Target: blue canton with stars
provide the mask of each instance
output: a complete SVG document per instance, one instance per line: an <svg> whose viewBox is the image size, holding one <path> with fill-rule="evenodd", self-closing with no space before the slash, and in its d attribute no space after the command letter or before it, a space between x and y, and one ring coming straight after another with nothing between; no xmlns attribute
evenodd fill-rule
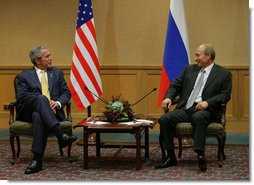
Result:
<svg viewBox="0 0 254 185"><path fill-rule="evenodd" d="M75 28L78 28L88 21L92 19L93 18L92 5L91 0L80 0L79 5L78 13L77 22L77 27Z"/></svg>

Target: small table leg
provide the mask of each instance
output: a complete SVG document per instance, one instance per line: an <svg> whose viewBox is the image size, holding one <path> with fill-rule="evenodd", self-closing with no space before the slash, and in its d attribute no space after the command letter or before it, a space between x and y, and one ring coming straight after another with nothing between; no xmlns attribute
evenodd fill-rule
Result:
<svg viewBox="0 0 254 185"><path fill-rule="evenodd" d="M84 164L84 169L88 169L88 139L89 135L87 131L86 131L84 127L83 138L83 146L84 154L83 158L84 162L83 160Z"/></svg>
<svg viewBox="0 0 254 185"><path fill-rule="evenodd" d="M141 133L139 129L138 132L137 131L135 136L136 138L136 170L140 170L141 168Z"/></svg>
<svg viewBox="0 0 254 185"><path fill-rule="evenodd" d="M145 127L145 135L144 133L145 141L145 158L149 158L149 128L147 127Z"/></svg>
<svg viewBox="0 0 254 185"><path fill-rule="evenodd" d="M100 133L98 133L100 132L96 133L96 156L99 157L101 156L100 151L100 143L101 145L100 140Z"/></svg>

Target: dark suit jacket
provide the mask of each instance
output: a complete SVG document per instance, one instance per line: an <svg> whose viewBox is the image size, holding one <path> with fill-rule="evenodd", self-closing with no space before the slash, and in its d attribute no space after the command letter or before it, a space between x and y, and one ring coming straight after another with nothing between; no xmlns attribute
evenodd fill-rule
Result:
<svg viewBox="0 0 254 185"><path fill-rule="evenodd" d="M208 106L207 110L212 113L219 114L221 108L221 103L225 103L229 101L231 97L232 83L232 76L230 71L218 65L214 64L213 68L212 68L205 85L202 94L202 100L208 102ZM197 77L200 69L196 64L194 65L188 65L184 70L182 74L174 81L170 85L169 89L168 89L164 98L169 98L173 101L179 95L179 101L176 108L184 108L194 86Z"/></svg>
<svg viewBox="0 0 254 185"><path fill-rule="evenodd" d="M37 96L42 94L41 88L41 84L34 68L27 70L17 75L15 81L17 105L17 115L16 117L18 120L31 121L31 115L25 115L31 113L30 109L32 109L32 105L35 100ZM63 108L69 101L71 97L71 95L66 82L64 78L64 76L63 72L59 69L55 67L51 67L47 69L47 73L49 88L50 96L52 100L61 102L62 108L57 110L56 116L59 121L63 120L65 117L64 113Z"/></svg>

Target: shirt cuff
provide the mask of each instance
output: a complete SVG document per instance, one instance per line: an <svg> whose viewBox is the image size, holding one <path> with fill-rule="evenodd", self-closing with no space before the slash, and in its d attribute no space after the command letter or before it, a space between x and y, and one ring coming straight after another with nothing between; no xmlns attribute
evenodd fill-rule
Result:
<svg viewBox="0 0 254 185"><path fill-rule="evenodd" d="M59 106L58 105L57 109L61 109L61 107L62 107L60 102L59 101L55 101L57 102Z"/></svg>

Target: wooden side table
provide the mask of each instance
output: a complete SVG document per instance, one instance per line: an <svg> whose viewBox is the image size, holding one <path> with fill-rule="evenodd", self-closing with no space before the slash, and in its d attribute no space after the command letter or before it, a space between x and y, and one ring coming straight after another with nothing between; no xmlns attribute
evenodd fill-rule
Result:
<svg viewBox="0 0 254 185"><path fill-rule="evenodd" d="M150 124L142 122L137 122L130 125L121 124L113 122L114 123L98 124L92 122L88 122L86 118L78 124L74 126L74 128L79 127L83 127L83 146L84 152L83 157L84 161L84 169L88 169L88 162L91 160L97 160L101 159L106 160L135 160L136 164L136 170L140 170L141 168L141 148L145 148L145 158L149 158L149 128L153 128L157 122L157 120L153 120ZM126 144L128 145L111 145L113 144L100 143L100 134L103 133L128 133L134 135L136 141L134 145ZM100 151L101 148L120 148L118 147L128 148L132 148L136 149L136 156L134 157L117 157L101 156L101 152ZM91 133L95 133L96 135L96 157L89 157L88 154L89 145L88 144L88 138ZM145 141L143 146L141 143L141 139L144 134Z"/></svg>

